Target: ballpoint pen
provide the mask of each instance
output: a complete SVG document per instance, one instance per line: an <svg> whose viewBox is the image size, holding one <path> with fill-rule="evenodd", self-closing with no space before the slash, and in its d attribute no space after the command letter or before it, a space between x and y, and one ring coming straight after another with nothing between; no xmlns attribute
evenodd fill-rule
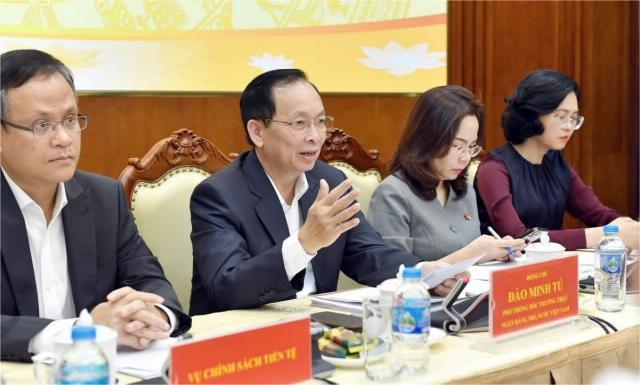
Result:
<svg viewBox="0 0 640 385"><path fill-rule="evenodd" d="M487 230L489 231L494 238L498 240L502 239L494 229L490 226L488 226ZM511 247L506 247L506 250L509 255L513 258L515 259L516 257L516 255L514 251Z"/></svg>

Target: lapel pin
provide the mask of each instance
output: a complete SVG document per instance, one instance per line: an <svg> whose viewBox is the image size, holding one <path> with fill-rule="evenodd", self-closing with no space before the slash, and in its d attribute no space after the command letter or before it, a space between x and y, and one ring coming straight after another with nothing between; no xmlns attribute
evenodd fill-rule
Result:
<svg viewBox="0 0 640 385"><path fill-rule="evenodd" d="M466 212L464 215L464 219L468 221L470 221L473 217L471 213L472 212Z"/></svg>

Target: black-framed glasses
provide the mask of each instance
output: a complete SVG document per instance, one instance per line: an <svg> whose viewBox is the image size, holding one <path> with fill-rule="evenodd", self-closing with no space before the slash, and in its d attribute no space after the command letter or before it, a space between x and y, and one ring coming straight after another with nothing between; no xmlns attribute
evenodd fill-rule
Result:
<svg viewBox="0 0 640 385"><path fill-rule="evenodd" d="M64 118L62 121L52 122L39 122L30 127L13 123L3 119L0 120L4 124L11 127L31 132L36 137L44 137L53 134L58 125L62 125L67 132L75 132L84 130L88 125L89 117L85 115L75 115Z"/></svg>
<svg viewBox="0 0 640 385"><path fill-rule="evenodd" d="M453 144L452 143L451 148L454 151L458 157L459 155L460 157L464 155L468 152L469 156L472 158L478 155L482 150L482 146L478 145L477 144L469 147L463 145Z"/></svg>
<svg viewBox="0 0 640 385"><path fill-rule="evenodd" d="M335 119L330 116L320 116L311 121L302 119L289 122L271 119L264 119L264 121L267 125L273 122L283 124L289 126L293 130L297 132L302 132L308 130L313 124L316 128L323 129L330 129L334 127Z"/></svg>

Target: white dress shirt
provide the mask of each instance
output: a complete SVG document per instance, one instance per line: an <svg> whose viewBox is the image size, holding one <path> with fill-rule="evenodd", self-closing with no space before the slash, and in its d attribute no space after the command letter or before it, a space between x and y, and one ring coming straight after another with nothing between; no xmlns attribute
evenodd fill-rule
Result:
<svg viewBox="0 0 640 385"><path fill-rule="evenodd" d="M286 203L275 184L265 169L265 172L275 191L282 207L289 231L290 235L283 243L282 250L283 262L288 279L292 280L297 273L306 268L304 282L302 290L296 293L297 298L305 297L316 291L315 277L313 271L311 261L317 254L310 255L306 253L298 238L298 234L301 226L302 216L298 202L300 198L308 189L308 182L303 172L297 180L294 190L294 197L290 206Z"/></svg>
<svg viewBox="0 0 640 385"><path fill-rule="evenodd" d="M38 300L39 317L57 320L51 323L30 340L29 351L35 353L49 349L53 346L49 343L54 335L66 328L70 328L75 321L76 313L68 274L67 254L63 223L61 213L67 202L66 192L63 183L59 183L51 221L48 225L43 209L16 184L7 173L2 171L20 209L25 223L35 280Z"/></svg>
<svg viewBox="0 0 640 385"><path fill-rule="evenodd" d="M67 198L64 183L58 184L52 218L48 225L43 209L22 189L16 184L2 168L3 173L21 211L25 223L36 285L39 313L39 317L54 320L30 340L28 351L35 354L45 351L53 351L52 337L65 330L70 330L77 318L74 318L76 314L68 271L66 242L61 212L67 203ZM176 318L172 311L162 305L157 305L168 315L172 331L176 323Z"/></svg>

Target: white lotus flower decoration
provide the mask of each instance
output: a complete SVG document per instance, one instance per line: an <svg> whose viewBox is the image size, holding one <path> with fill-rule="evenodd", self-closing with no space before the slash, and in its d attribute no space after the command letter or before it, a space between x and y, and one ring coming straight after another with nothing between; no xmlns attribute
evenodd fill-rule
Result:
<svg viewBox="0 0 640 385"><path fill-rule="evenodd" d="M272 56L269 52L265 52L260 56L251 56L251 61L250 59L249 65L259 68L264 72L276 69L285 69L292 68L292 64L294 63L294 59L289 59L282 55Z"/></svg>
<svg viewBox="0 0 640 385"><path fill-rule="evenodd" d="M375 69L381 69L385 70L390 74L397 77L405 76L414 72L418 69L431 69L446 66L445 62L440 60L447 56L445 51L428 52L429 45L425 42L407 48L394 41L390 41L385 48L381 49L380 48L363 46L359 48L369 57L357 60L368 67Z"/></svg>

